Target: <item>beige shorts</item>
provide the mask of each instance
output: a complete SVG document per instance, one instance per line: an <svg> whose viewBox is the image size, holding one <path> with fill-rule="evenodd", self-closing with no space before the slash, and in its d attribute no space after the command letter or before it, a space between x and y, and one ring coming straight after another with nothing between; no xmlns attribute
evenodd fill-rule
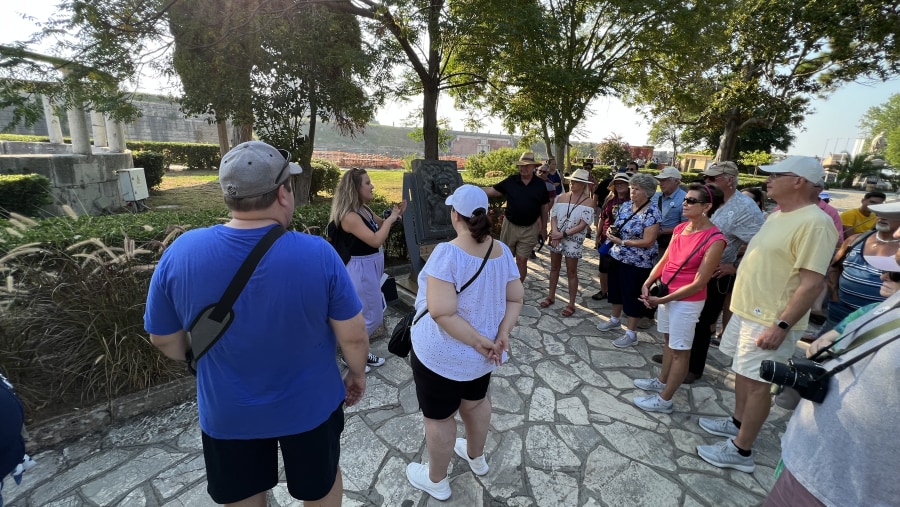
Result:
<svg viewBox="0 0 900 507"><path fill-rule="evenodd" d="M507 245L516 257L528 258L534 248L537 244L539 235L539 227L538 222L528 226L519 226L512 223L508 220L504 220L501 227L500 240Z"/></svg>
<svg viewBox="0 0 900 507"><path fill-rule="evenodd" d="M788 331L787 335L779 348L774 350L760 349L755 342L756 338L769 327L743 318L736 314L733 314L723 334L719 350L726 355L733 357L732 368L735 373L760 382L767 382L759 377L759 366L764 359L784 363L793 355L797 342L802 335L801 331Z"/></svg>

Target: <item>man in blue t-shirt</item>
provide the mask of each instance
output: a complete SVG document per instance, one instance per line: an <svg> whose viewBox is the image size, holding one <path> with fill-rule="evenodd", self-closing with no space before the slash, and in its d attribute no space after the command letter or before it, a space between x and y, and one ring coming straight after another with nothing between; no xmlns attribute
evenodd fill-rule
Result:
<svg viewBox="0 0 900 507"><path fill-rule="evenodd" d="M681 223L687 220L683 213L683 201L686 196L686 191L680 186L682 177L681 172L675 167L668 166L663 168L656 178L659 184L660 190L655 193L651 199L652 203L656 204L660 211L661 217L660 231L657 240L659 248L659 257L661 258L671 241L674 228Z"/></svg>
<svg viewBox="0 0 900 507"><path fill-rule="evenodd" d="M322 238L289 231L277 239L263 257L234 303L232 324L196 363L198 403L209 494L216 503L265 504L266 492L278 483L277 451L281 449L289 493L297 499L340 505L343 487L339 469L340 437L344 424L342 404L353 405L364 395L368 340L360 303L344 265L333 248ZM184 360L190 344L187 331L206 307L220 300L241 264L263 236L275 227L288 227L295 207L289 176L302 172L286 152L257 141L239 144L222 158L218 178L233 219L226 224L186 232L167 248L152 276L144 318L152 343L171 359ZM342 378L334 353L339 344L349 369Z"/></svg>

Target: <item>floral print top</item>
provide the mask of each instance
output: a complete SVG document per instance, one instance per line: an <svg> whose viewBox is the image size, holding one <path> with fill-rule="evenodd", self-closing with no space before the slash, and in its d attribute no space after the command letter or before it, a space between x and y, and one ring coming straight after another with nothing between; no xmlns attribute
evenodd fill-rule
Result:
<svg viewBox="0 0 900 507"><path fill-rule="evenodd" d="M629 219L634 213L632 200L621 205L614 225L620 229L620 237L624 240L637 240L642 239L646 228L660 223L661 219L660 211L654 203L648 202L641 214ZM656 241L651 246L644 248L632 246L622 246L617 244L612 247L610 253L613 258L623 263L643 268L653 268L659 251Z"/></svg>

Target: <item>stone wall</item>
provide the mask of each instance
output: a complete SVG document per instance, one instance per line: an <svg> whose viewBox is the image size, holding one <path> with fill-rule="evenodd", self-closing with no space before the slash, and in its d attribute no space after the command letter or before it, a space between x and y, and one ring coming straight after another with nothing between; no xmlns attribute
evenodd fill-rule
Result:
<svg viewBox="0 0 900 507"><path fill-rule="evenodd" d="M49 215L63 215L62 205L69 205L78 215L89 214L97 214L118 209L124 205L119 193L117 170L134 167L131 152L110 154L99 150L91 155L74 155L65 150L71 150L71 145L54 145L47 143L0 142L0 174L28 174L35 173L47 177L51 182L50 189L52 204L45 206L44 212Z"/></svg>

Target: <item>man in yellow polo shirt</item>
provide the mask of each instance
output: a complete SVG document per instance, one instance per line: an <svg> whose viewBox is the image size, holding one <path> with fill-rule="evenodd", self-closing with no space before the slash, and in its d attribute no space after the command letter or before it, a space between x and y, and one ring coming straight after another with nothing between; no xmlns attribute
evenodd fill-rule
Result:
<svg viewBox="0 0 900 507"><path fill-rule="evenodd" d="M861 207L842 212L840 215L844 230L844 237L848 237L855 234L860 234L873 229L878 218L868 209L870 205L883 204L887 196L883 193L878 191L873 191L865 194L861 201Z"/></svg>
<svg viewBox="0 0 900 507"><path fill-rule="evenodd" d="M765 359L784 363L792 356L796 344L807 326L810 307L824 286L824 280L837 239L837 232L830 217L817 206L814 187L824 179L824 167L813 157L789 157L776 164L759 168L769 173L767 188L769 197L778 203L780 210L773 212L749 243L738 270L731 303L732 317L722 337L720 351L733 357L732 368L735 373L735 405L733 417L719 418L699 418L700 427L709 433L728 438L719 444L698 446L698 455L715 466L752 473L755 468L752 447L770 411L770 384L759 376L760 363Z"/></svg>

